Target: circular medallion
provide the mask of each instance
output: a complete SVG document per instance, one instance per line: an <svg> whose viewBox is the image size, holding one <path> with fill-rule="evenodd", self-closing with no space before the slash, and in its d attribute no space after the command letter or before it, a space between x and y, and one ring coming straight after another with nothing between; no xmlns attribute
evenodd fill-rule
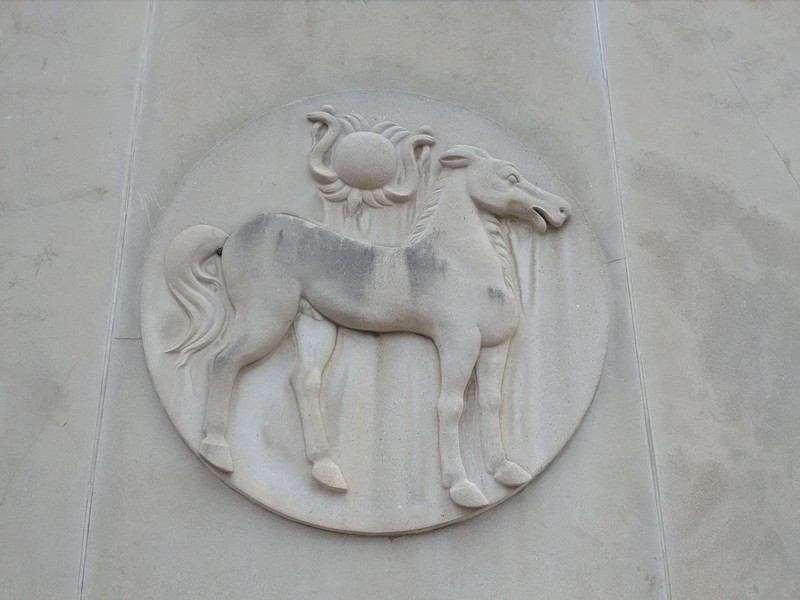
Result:
<svg viewBox="0 0 800 600"><path fill-rule="evenodd" d="M141 306L142 337L149 371L168 416L190 448L228 485L269 510L304 523L341 532L394 535L424 531L474 517L518 492L539 474L571 438L592 400L602 369L608 336L609 306L605 271L590 227L576 199L537 153L491 121L465 109L431 98L397 92L351 91L306 99L268 112L223 140L190 172L159 225L145 262Z"/></svg>

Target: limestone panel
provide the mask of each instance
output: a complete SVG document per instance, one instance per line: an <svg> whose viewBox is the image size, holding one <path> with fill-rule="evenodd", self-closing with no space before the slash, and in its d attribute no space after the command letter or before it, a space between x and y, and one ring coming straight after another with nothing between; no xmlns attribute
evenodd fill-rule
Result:
<svg viewBox="0 0 800 600"><path fill-rule="evenodd" d="M51 3L3 3L0 7L0 332L0 456L0 598L72 598L78 587L98 409L101 396L107 336L114 295L114 275L130 141L132 110L147 7L141 4Z"/></svg>
<svg viewBox="0 0 800 600"><path fill-rule="evenodd" d="M798 385L800 264L796 250L800 237L800 189L793 167L800 158L797 126L800 7L794 3L599 3L599 10L608 68L638 336L647 398L651 414L672 593L675 598L796 597L800 592L800 532L797 519L800 491L798 483Z"/></svg>
<svg viewBox="0 0 800 600"><path fill-rule="evenodd" d="M617 205L614 192L605 89L600 60L594 7L589 3L473 4L176 4L157 5L146 75L115 326L115 341L109 375L109 398L103 420L85 586L87 597L130 596L246 597L268 593L279 597L394 597L401 588L406 597L525 597L662 597L664 588L661 551L631 325ZM444 530L396 539L351 537L292 523L245 500L206 470L175 433L149 381L139 340L139 295L144 257L152 235L188 173L223 138L269 110L295 100L332 91L363 88L399 89L451 102L488 116L539 153L580 203L596 235L611 280L612 322L606 365L593 403L571 442L531 486L495 510Z"/></svg>

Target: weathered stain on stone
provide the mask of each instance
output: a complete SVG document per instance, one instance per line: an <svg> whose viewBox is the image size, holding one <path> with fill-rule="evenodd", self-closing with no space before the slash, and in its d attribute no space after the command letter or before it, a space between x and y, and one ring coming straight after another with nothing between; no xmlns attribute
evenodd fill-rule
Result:
<svg viewBox="0 0 800 600"><path fill-rule="evenodd" d="M241 241L242 245L251 247L260 241L273 218L273 215L268 215L262 214L250 219L236 231L236 237Z"/></svg>
<svg viewBox="0 0 800 600"><path fill-rule="evenodd" d="M509 295L508 291L494 286L488 286L487 291L488 297L493 301L504 304L509 301Z"/></svg>
<svg viewBox="0 0 800 600"><path fill-rule="evenodd" d="M438 257L430 238L425 238L418 243L407 246L402 250L407 270L407 274L412 296L417 297L423 292L439 277L445 274L447 270L447 260Z"/></svg>
<svg viewBox="0 0 800 600"><path fill-rule="evenodd" d="M345 281L348 288L356 298L363 299L367 289L373 281L377 257L376 248L372 245L338 235L328 230L314 226L310 230L310 235L306 236L308 240L307 247L313 251L317 263L314 269L321 278L330 278L339 281Z"/></svg>

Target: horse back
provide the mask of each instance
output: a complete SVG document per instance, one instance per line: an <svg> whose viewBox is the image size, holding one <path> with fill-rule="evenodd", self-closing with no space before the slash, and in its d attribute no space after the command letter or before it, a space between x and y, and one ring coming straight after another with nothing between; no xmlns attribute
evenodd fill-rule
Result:
<svg viewBox="0 0 800 600"><path fill-rule="evenodd" d="M422 333L427 329L419 312L420 304L425 304L421 288L421 258L407 247L390 247L377 245L350 238L298 217L282 214L264 214L251 219L231 235L223 250L223 270L228 284L234 278L234 290L228 285L229 293L238 294L265 299L284 290L296 291L321 313L341 325L356 329L374 331L394 331L407 330ZM242 296L241 303L251 301ZM238 287L236 282L247 282Z"/></svg>

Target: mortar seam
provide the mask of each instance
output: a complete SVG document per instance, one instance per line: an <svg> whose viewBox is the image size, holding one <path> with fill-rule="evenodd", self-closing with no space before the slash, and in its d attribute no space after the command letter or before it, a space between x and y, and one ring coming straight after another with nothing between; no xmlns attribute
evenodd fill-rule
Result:
<svg viewBox="0 0 800 600"><path fill-rule="evenodd" d="M99 449L101 438L104 407L107 394L111 356L114 342L114 330L121 276L122 260L124 255L127 226L132 184L132 177L142 110L143 99L144 77L150 50L155 0L149 0L142 39L142 46L136 78L136 83L128 146L127 161L123 183L123 194L120 212L112 285L111 304L106 332L100 389L94 431L92 452L86 494L81 549L76 596L78 600L83 597L94 495L94 489Z"/></svg>
<svg viewBox="0 0 800 600"><path fill-rule="evenodd" d="M627 231L619 175L616 135L606 57L601 27L598 0L593 1L601 65L608 110L609 126L611 138L612 172L620 224L628 292L629 308L639 383L646 433L654 498L661 551L664 582L664 592L667 600L672 600L670 575L660 487L655 448L644 370L644 365L639 336L634 287L631 275L630 260L627 239Z"/></svg>

